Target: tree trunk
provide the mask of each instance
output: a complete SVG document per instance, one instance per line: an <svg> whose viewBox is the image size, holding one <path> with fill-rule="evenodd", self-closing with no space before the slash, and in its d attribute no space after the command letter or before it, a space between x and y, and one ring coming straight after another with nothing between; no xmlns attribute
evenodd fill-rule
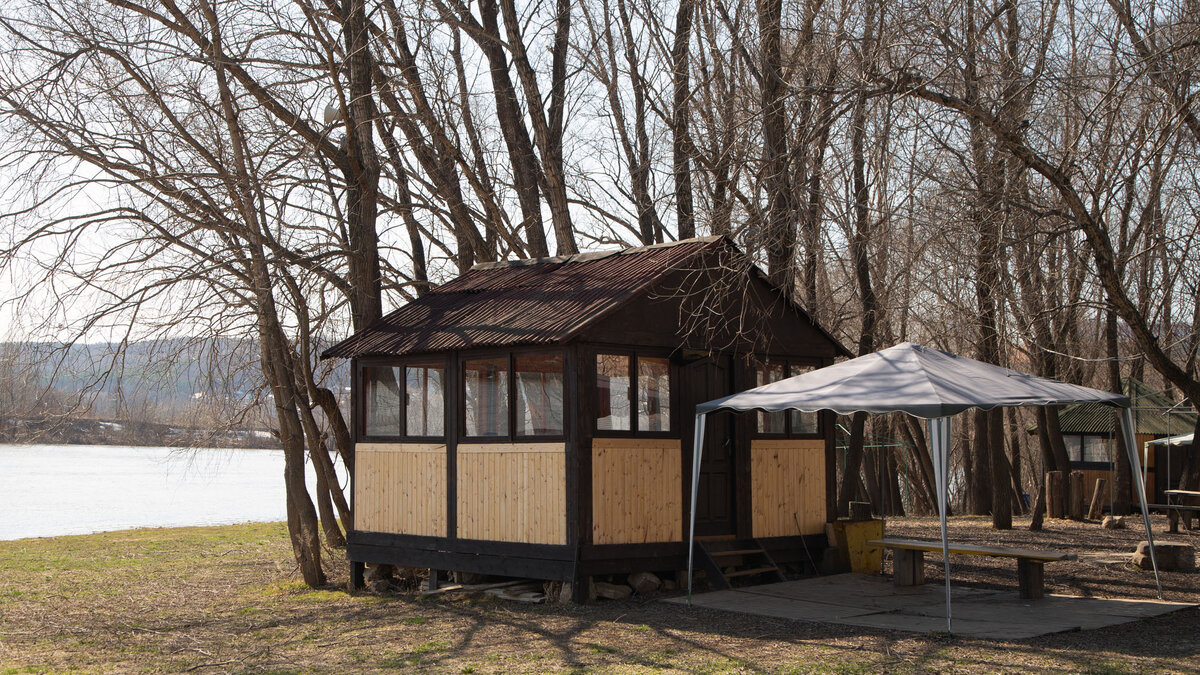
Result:
<svg viewBox="0 0 1200 675"><path fill-rule="evenodd" d="M638 55L630 16L625 0L617 0L619 24L621 29L624 56L629 74L629 83L633 96L633 139L629 138L624 126L624 115L621 111L620 92L615 61L616 57L611 32L606 27L605 34L610 49L611 72L609 84L609 93L614 121L622 125L620 136L628 158L633 199L637 214L641 244L649 245L662 242L664 229L658 217L650 191L651 168L651 150L646 118L647 104L647 86L641 72L645 60Z"/></svg>
<svg viewBox="0 0 1200 675"><path fill-rule="evenodd" d="M851 422L851 431L848 441L842 478L838 494L838 509L839 515L846 516L849 512L849 502L857 500L863 457L863 444L866 416L866 412L858 412L853 415Z"/></svg>
<svg viewBox="0 0 1200 675"><path fill-rule="evenodd" d="M354 469L354 449L349 429L333 392L325 387L316 387L310 392L310 396L316 404L322 408L329 423L338 452L349 475L353 475Z"/></svg>
<svg viewBox="0 0 1200 675"><path fill-rule="evenodd" d="M495 0L480 0L479 7L481 24L486 37L476 35L476 41L488 62L497 120L507 150L515 187L522 214L522 226L531 254L538 258L548 256L549 252L541 216L542 206L539 189L541 169L521 111L518 95L510 76L510 67L504 51L498 20L498 6Z"/></svg>
<svg viewBox="0 0 1200 675"><path fill-rule="evenodd" d="M1046 432L1045 443L1043 450L1047 463L1045 470L1056 470L1066 472L1070 471L1070 460L1065 447L1059 422L1059 406L1038 407L1038 418L1039 429L1045 428Z"/></svg>
<svg viewBox="0 0 1200 675"><path fill-rule="evenodd" d="M292 369L284 336L275 316L275 304L270 291L269 275L261 268L255 275L260 280L258 317L263 369L273 393L280 438L285 458L284 476L288 505L288 526L297 563L307 586L318 587L326 584L320 557L321 553L317 513L309 495L305 481L305 457L304 434L298 415L298 401L291 375ZM254 262L255 267L262 267L264 263Z"/></svg>
<svg viewBox="0 0 1200 675"><path fill-rule="evenodd" d="M1003 409L995 408L988 413L989 444L992 463L990 469L992 480L991 490L992 494L993 529L1012 529L1012 506L1013 492L1010 481L1011 476L1009 462L1005 452L1003 428Z"/></svg>
<svg viewBox="0 0 1200 675"><path fill-rule="evenodd" d="M932 460L923 430L917 420L907 415L901 415L901 431L912 446L913 465L917 468L919 490L918 491L927 513L937 513L937 493Z"/></svg>
<svg viewBox="0 0 1200 675"><path fill-rule="evenodd" d="M1024 513L1030 511L1021 498L1025 491L1022 474L1022 456L1021 429L1018 423L1015 408L1009 407L1006 412L1008 419L1009 441L1011 460L1009 467L1016 499L1015 512Z"/></svg>
<svg viewBox="0 0 1200 675"><path fill-rule="evenodd" d="M379 198L377 193L380 174L380 165L374 139L374 121L377 115L372 87L373 66L364 0L347 0L347 11L345 28L346 68L350 98L345 102L346 128L346 154L349 161L349 170L345 172L347 206L346 210L349 253L346 257L349 277L351 314L354 330L361 330L382 315L382 282L376 225Z"/></svg>
<svg viewBox="0 0 1200 675"><path fill-rule="evenodd" d="M852 116L851 141L855 229L850 242L850 248L857 286L863 311L857 355L862 356L875 351L874 341L878 316L878 303L871 280L869 254L869 246L871 225L868 208L868 186L866 180L865 133L866 121L866 92L860 91L856 99ZM848 503L853 500L852 487L861 470L863 434L866 413L855 413L852 423L852 432L846 460L845 473L839 495L839 511L848 507ZM873 14L868 10L868 23L866 34L873 32L872 20Z"/></svg>
<svg viewBox="0 0 1200 675"><path fill-rule="evenodd" d="M346 541L338 525L338 519L333 509L336 503L343 525L348 531L352 526L350 510L338 483L336 473L323 438L312 412L305 400L300 399L298 411L302 427L307 443L310 460L312 461L316 478L317 501L320 523L325 533L327 544L333 548L345 547Z"/></svg>
<svg viewBox="0 0 1200 675"><path fill-rule="evenodd" d="M323 467L316 464L315 457L310 450L310 457L314 458L316 485L317 506L320 524L325 535L325 544L331 548L343 548L347 545L345 537L339 526L334 510L331 495L334 483L326 474Z"/></svg>
<svg viewBox="0 0 1200 675"><path fill-rule="evenodd" d="M690 144L688 130L690 108L689 47L693 20L695 0L680 0L676 16L675 33L672 45L672 82L673 90L672 133L673 171L675 190L677 230L680 239L695 237L690 160Z"/></svg>
<svg viewBox="0 0 1200 675"><path fill-rule="evenodd" d="M1182 467L1178 488L1182 490L1195 490L1200 489L1200 453L1197 449L1200 437L1200 418L1199 416L1193 430L1193 442L1190 450L1184 453L1185 461Z"/></svg>
<svg viewBox="0 0 1200 675"><path fill-rule="evenodd" d="M556 0L555 36L552 51L552 87L549 118L538 86L536 73L527 56L519 19L513 0L500 0L500 9L504 24L506 39L505 43L512 57L524 94L527 115L532 124L534 141L541 154L545 190L557 242L556 255L570 255L578 252L570 215L561 141L562 107L565 103L565 62L570 23L570 0Z"/></svg>
<svg viewBox="0 0 1200 675"><path fill-rule="evenodd" d="M1045 479L1043 475L1043 479L1040 481L1034 502L1034 506L1031 518L1030 531L1042 531L1046 508Z"/></svg>
<svg viewBox="0 0 1200 675"><path fill-rule="evenodd" d="M786 105L787 95L787 84L784 78L781 47L782 0L758 0L758 20L760 35L761 107L762 111L764 183L767 197L766 224L762 242L767 252L768 274L772 282L790 296L793 286L793 261L795 245L795 211L793 207L788 147L788 131Z"/></svg>
<svg viewBox="0 0 1200 675"><path fill-rule="evenodd" d="M1128 515L1130 511L1130 499L1133 492L1132 473L1125 445L1124 434L1120 432L1119 422L1114 414L1113 418L1114 430L1113 462L1114 466L1114 494L1112 508L1112 515ZM1108 358L1107 367L1110 390L1118 394L1122 393L1119 354L1117 316L1112 310L1105 310L1105 337Z"/></svg>
<svg viewBox="0 0 1200 675"><path fill-rule="evenodd" d="M968 509L971 514L984 515L992 513L991 449L990 440L989 411L975 409L972 414L974 432L971 441L971 452L968 460L971 464L968 474Z"/></svg>
<svg viewBox="0 0 1200 675"><path fill-rule="evenodd" d="M887 487L887 492L889 496L888 503L887 515L898 516L905 516L904 502L899 483L899 463L895 452L888 450L885 457L886 461L885 473L882 477Z"/></svg>

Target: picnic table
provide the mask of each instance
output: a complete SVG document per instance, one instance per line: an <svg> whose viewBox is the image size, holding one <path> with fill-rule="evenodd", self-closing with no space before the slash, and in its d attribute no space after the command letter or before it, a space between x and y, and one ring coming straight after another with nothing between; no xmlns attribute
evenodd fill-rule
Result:
<svg viewBox="0 0 1200 675"><path fill-rule="evenodd" d="M1168 533L1178 533L1178 523L1181 517L1183 518L1187 529L1191 530L1191 513L1200 511L1200 506L1179 503L1181 499L1194 498L1200 498L1200 491L1172 489L1162 491L1167 499L1167 504L1150 504L1146 506L1150 509L1167 511L1169 527Z"/></svg>

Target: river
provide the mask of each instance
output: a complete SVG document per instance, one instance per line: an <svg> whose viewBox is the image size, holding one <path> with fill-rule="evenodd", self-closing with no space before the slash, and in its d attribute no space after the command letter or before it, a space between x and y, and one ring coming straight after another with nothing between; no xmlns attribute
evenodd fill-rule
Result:
<svg viewBox="0 0 1200 675"><path fill-rule="evenodd" d="M165 527L227 524L257 521L278 521L286 519L282 451L264 450L65 445L0 445L0 540L87 533L145 527ZM308 485L315 485L311 464L308 468Z"/></svg>

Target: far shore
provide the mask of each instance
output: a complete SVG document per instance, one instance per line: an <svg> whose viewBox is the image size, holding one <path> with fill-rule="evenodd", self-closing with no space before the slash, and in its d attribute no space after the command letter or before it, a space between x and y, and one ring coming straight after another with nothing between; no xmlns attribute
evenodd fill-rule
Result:
<svg viewBox="0 0 1200 675"><path fill-rule="evenodd" d="M282 449L278 439L267 430L251 429L210 429L180 424L167 424L152 422L88 418L28 418L0 420L0 443L18 445L107 445L192 448L211 447L246 449Z"/></svg>

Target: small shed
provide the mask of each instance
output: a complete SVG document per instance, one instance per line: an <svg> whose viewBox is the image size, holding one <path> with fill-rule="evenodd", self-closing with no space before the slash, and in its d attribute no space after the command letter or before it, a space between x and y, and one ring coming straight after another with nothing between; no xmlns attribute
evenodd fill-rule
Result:
<svg viewBox="0 0 1200 675"><path fill-rule="evenodd" d="M1196 427L1197 415L1186 403L1180 404L1162 391L1157 391L1135 378L1122 378L1123 393L1131 399L1135 436L1148 496L1152 502L1165 503L1164 491L1177 486L1182 473L1183 453L1164 444L1147 445L1152 441L1191 432ZM1083 471L1088 495L1097 479L1105 479L1113 487L1113 458L1121 461L1115 443L1116 434L1119 433L1112 410L1096 404L1077 404L1062 408L1059 412L1059 426L1072 470ZM1125 499L1136 500L1136 493L1131 491Z"/></svg>
<svg viewBox="0 0 1200 675"><path fill-rule="evenodd" d="M478 265L327 350L323 356L351 359L355 468L351 486L355 521L347 536L354 584L362 585L363 564L387 564L572 582L578 599L587 576L685 569L696 404L828 365L848 352L749 262L728 237L712 237L631 249ZM825 523L834 519L834 427L832 413L747 413L715 419L707 435L696 513L697 534L723 550L759 550L774 563L821 560ZM762 566L748 556L727 562Z"/></svg>

